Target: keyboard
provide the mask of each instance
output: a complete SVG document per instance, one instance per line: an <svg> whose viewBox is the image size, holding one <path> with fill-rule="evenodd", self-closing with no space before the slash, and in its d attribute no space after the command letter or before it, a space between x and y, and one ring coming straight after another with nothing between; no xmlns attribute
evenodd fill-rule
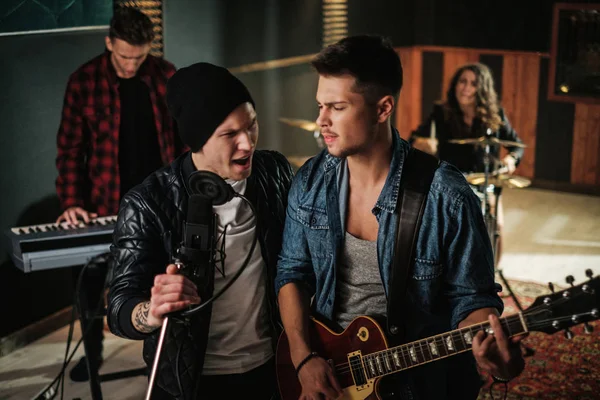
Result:
<svg viewBox="0 0 600 400"><path fill-rule="evenodd" d="M52 269L86 264L93 257L108 252L112 241L112 236L117 217L115 216L93 218L88 224L81 222L75 226L64 222L59 224L54 223L16 227L7 230L4 236L15 266L26 273L42 270Z"/></svg>

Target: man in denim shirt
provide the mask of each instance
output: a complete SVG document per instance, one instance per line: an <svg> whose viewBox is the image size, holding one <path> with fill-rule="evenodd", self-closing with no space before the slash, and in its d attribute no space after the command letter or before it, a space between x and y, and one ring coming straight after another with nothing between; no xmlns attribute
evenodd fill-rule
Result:
<svg viewBox="0 0 600 400"><path fill-rule="evenodd" d="M323 50L312 63L319 74L317 97L319 116L317 121L328 149L308 161L298 172L290 189L282 249L275 282L283 324L289 340L291 358L302 386L302 399L337 398L342 390L330 365L322 358L313 355L308 333L310 302L312 296L312 310L343 328L354 318L365 313L385 316L387 299L394 288L389 287L397 220L396 208L402 171L409 146L391 126L390 120L402 83L402 67L398 56L388 42L377 36L356 36L347 38ZM443 161L436 172L429 192L416 246L414 266L408 283L404 309L399 310L404 319L405 341L411 341L489 320L496 334L477 333L472 341L473 352L437 361L395 375L394 392L407 399L468 399L477 397L480 384L474 361L485 371L501 380L508 380L518 375L524 366L517 338L509 339L504 334L497 318L503 308L494 279L492 250L477 199L459 171Z"/></svg>

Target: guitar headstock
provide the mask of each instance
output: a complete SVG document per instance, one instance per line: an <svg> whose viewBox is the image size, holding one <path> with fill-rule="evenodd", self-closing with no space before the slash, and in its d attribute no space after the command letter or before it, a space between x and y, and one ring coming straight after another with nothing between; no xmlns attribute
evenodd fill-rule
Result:
<svg viewBox="0 0 600 400"><path fill-rule="evenodd" d="M530 331L538 331L552 334L564 329L566 338L570 338L574 335L568 328L585 322L585 332L590 333L593 327L586 322L600 319L600 277L593 278L593 273L589 268L586 272L589 280L577 286L573 285L574 280L572 276L568 276L566 280L572 287L543 296L538 296L534 302L523 314ZM551 290L553 291L553 285L549 284Z"/></svg>

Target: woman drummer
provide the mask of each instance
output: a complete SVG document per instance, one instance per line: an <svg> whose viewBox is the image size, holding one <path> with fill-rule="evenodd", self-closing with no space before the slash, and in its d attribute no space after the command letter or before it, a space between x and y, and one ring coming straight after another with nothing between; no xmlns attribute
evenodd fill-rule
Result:
<svg viewBox="0 0 600 400"><path fill-rule="evenodd" d="M471 139L491 136L509 143L506 147L508 154L499 162L500 149L498 145L490 146L489 168L490 174L512 174L522 158L524 150L522 143L499 104L491 73L488 67L480 63L463 65L453 75L444 103L434 105L433 110L427 120L413 132L410 141L415 148L437 156L459 168L465 174L485 172L485 146L470 144L460 144L461 139ZM498 237L496 251L496 262L500 261L503 218L501 198L499 199L496 217L496 228ZM494 205L494 198L489 204Z"/></svg>

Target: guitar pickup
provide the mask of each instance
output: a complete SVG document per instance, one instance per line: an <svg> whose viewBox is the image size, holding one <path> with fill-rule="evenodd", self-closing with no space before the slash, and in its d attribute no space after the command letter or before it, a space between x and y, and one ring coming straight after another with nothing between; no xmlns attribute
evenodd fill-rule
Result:
<svg viewBox="0 0 600 400"><path fill-rule="evenodd" d="M348 360L350 368L354 382L357 387L357 389L362 386L366 385L368 382L367 378L362 361L362 357L360 352L356 352L348 354Z"/></svg>

